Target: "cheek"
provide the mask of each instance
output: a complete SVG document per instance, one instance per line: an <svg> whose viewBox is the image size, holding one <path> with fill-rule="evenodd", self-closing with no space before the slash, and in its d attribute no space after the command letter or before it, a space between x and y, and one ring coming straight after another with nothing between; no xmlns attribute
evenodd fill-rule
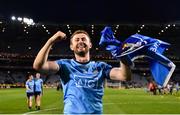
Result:
<svg viewBox="0 0 180 115"><path fill-rule="evenodd" d="M74 44L71 44L70 47L71 50L74 50L75 46Z"/></svg>

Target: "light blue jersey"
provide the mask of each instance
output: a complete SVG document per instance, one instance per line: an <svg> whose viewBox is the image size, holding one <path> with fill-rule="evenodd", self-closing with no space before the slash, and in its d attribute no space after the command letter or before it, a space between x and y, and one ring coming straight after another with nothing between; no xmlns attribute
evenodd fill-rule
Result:
<svg viewBox="0 0 180 115"><path fill-rule="evenodd" d="M41 79L34 79L35 84L34 85L34 91L37 92L42 92L43 82L43 80Z"/></svg>
<svg viewBox="0 0 180 115"><path fill-rule="evenodd" d="M92 61L83 64L78 62L73 59L62 59L56 61L60 68L60 69L58 73L61 77L62 87L63 85L64 99L64 113L72 114L79 113L93 113L98 114L102 113L103 108L102 101L102 97L104 93L103 87L104 79L105 78L109 78L109 74L111 69L113 67L103 62L98 62Z"/></svg>
<svg viewBox="0 0 180 115"><path fill-rule="evenodd" d="M30 88L25 90L27 91L25 92L30 93L34 93L34 80L27 80L26 83L26 87Z"/></svg>

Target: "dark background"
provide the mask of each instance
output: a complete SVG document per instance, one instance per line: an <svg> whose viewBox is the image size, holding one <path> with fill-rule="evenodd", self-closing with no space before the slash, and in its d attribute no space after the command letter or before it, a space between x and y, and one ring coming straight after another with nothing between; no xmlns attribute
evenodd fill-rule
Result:
<svg viewBox="0 0 180 115"><path fill-rule="evenodd" d="M157 22L158 23L165 23L179 20L180 16L178 12L180 11L180 6L179 8L180 1L178 0L122 0L29 0L31 1L23 0L24 1L18 0L1 0L0 5L0 16L3 18L8 18L12 15L28 16L32 18L37 22L45 22L68 23L78 23L83 24L98 23L108 23L112 24L117 23L143 23L148 22L153 23Z"/></svg>
<svg viewBox="0 0 180 115"><path fill-rule="evenodd" d="M40 49L48 39L50 37L59 30L65 32L69 38L71 33L78 29L83 29L87 31L92 38L93 45L93 49L91 51L93 59L102 60L112 63L116 65L119 63L114 61L109 54L99 47L98 44L100 37L100 33L104 27L108 25L112 27L113 31L117 31L115 35L119 40L123 41L128 37L133 34L138 33L148 36L160 39L167 42L171 43L171 47L166 51L165 55L172 60L173 60L177 67L176 71L179 72L179 67L180 47L179 42L180 44L180 17L179 13L180 9L179 4L180 4L179 0L165 1L167 0L103 0L50 0L46 1L38 0L33 0L29 1L25 0L21 1L21 0L12 1L8 0L1 0L0 3L0 53L1 51L0 59L1 63L0 70L18 70L22 71L23 70L32 71L32 64L36 55ZM73 54L69 48L69 39L67 39L66 41L56 44L51 51L49 59L68 58L72 58ZM29 26L20 23L16 21L12 22L11 17L12 15L16 16L32 18L36 24L33 26ZM147 69L137 69L141 67L135 68L137 71L147 71L148 67L146 62L136 61L142 67ZM92 32L92 25L94 26L93 33ZM45 25L46 29L43 28L43 25ZM117 29L117 25L120 27ZM142 29L142 25L145 25ZM67 27L68 24L70 28ZM46 32L47 29L49 33ZM163 30L165 32L160 32Z"/></svg>

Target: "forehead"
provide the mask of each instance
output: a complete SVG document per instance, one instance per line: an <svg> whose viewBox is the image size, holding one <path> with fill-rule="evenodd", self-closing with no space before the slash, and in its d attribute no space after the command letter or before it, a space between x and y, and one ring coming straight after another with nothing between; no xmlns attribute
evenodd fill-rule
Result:
<svg viewBox="0 0 180 115"><path fill-rule="evenodd" d="M89 38L86 34L82 33L80 33L75 35L74 34L73 39L82 38L87 38L88 39Z"/></svg>

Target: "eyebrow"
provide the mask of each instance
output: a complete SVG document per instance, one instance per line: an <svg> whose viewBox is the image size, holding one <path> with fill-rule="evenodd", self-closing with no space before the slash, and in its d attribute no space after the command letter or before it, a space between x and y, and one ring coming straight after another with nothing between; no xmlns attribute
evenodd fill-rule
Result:
<svg viewBox="0 0 180 115"><path fill-rule="evenodd" d="M86 37L82 36L84 37L76 37L73 39L86 39Z"/></svg>

